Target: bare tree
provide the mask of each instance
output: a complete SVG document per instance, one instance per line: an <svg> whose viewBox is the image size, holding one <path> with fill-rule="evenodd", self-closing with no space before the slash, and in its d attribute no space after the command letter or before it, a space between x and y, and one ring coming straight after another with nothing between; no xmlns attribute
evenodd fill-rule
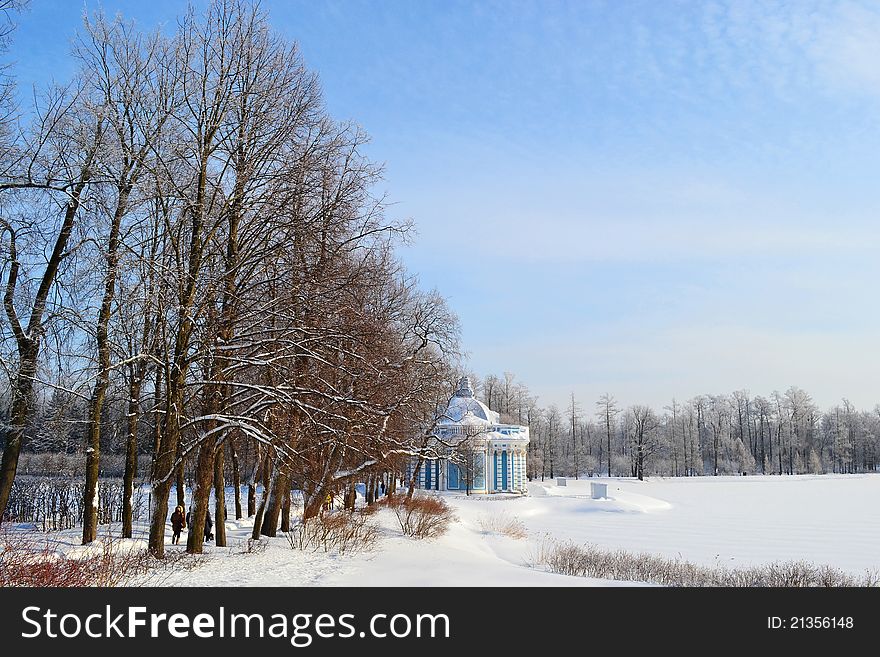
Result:
<svg viewBox="0 0 880 657"><path fill-rule="evenodd" d="M572 463L575 479L579 479L580 467L580 457L581 448L577 440L577 434L580 406L575 399L574 393L571 393L570 402L567 410L570 423L570 432L572 456Z"/></svg>
<svg viewBox="0 0 880 657"><path fill-rule="evenodd" d="M104 139L106 124L104 116L91 113L83 102L82 84L51 92L36 110L36 122L30 141L33 158L27 177L33 179L38 168L44 181L33 191L41 193L46 206L46 214L35 221L16 222L0 216L0 227L8 236L5 267L6 279L3 301L5 314L16 346L17 362L11 383L12 399L9 430L0 468L0 520L5 511L23 442L31 419L34 385L45 332L47 308L59 269L67 256L74 227L87 189L94 179L96 155ZM49 257L29 260L28 255L19 251L19 240L22 234L35 231L48 239ZM0 194L17 193L18 183L11 182L5 187L0 183ZM35 290L29 290L31 281L36 284Z"/></svg>
<svg viewBox="0 0 880 657"><path fill-rule="evenodd" d="M96 102L93 112L106 118L106 135L96 158L95 167L100 173L107 194L101 203L101 214L107 218L106 243L102 248L105 261L102 296L95 326L97 372L91 398L88 422L89 429L84 500L83 543L89 543L97 537L97 488L100 463L101 419L112 367L109 328L116 291L122 244L123 222L140 199L132 197L144 174L151 166L150 160L168 118L175 109L168 72L170 63L165 42L157 36L145 38L120 19L109 24L100 14L93 20L85 19L84 33L75 51L84 69L83 78L89 82L89 96Z"/></svg>
<svg viewBox="0 0 880 657"><path fill-rule="evenodd" d="M467 435L455 445L452 460L458 468L468 496L478 481L485 481L486 474L485 469L485 456L486 452L485 441L481 437L481 432L475 431Z"/></svg>
<svg viewBox="0 0 880 657"><path fill-rule="evenodd" d="M240 56L241 14L245 10L239 2L215 2L210 5L203 20L199 20L191 9L185 17L175 41L176 73L184 102L180 112L174 115L176 131L187 137L177 149L175 161L180 169L167 177L176 197L182 200L179 226L170 228L186 240L179 244L187 248L175 258L174 276L179 281L173 311L176 319L169 336L171 342L165 381L166 390L160 438L155 447L152 478L153 502L150 530L149 549L154 556L164 557L164 535L170 489L177 466L176 459L180 442L186 390L198 310L197 295L204 283L206 251L210 236L218 226L217 206L222 198L222 190L215 185L213 165L215 155L229 137L229 125L224 121L233 103L232 87ZM192 523L197 527L204 525L205 507L200 505L194 509ZM200 492L212 484L202 476L196 482L196 489ZM198 532L189 532L188 549L192 548L191 544ZM168 162L160 162L166 174L171 174Z"/></svg>
<svg viewBox="0 0 880 657"><path fill-rule="evenodd" d="M612 476L612 451L611 447L612 433L612 427L619 412L616 401L612 395L606 393L602 395L597 403L597 414L605 427L607 448L606 455L608 467L607 471L609 477Z"/></svg>
<svg viewBox="0 0 880 657"><path fill-rule="evenodd" d="M628 414L631 418L630 428L630 434L635 456L635 464L636 468L635 475L639 480L643 480L646 460L659 448L656 432L658 425L658 418L652 409L646 406L637 405L630 408Z"/></svg>

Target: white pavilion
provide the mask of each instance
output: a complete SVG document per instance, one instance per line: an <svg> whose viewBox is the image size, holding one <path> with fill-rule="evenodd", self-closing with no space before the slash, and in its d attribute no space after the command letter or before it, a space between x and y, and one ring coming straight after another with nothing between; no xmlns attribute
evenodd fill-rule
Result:
<svg viewBox="0 0 880 657"><path fill-rule="evenodd" d="M419 488L430 490L444 490L478 493L526 493L526 461L530 430L525 426L500 423L500 415L475 398L469 377L461 377L456 390L435 429L438 450L448 455L444 458L426 459L419 472L417 482Z"/></svg>

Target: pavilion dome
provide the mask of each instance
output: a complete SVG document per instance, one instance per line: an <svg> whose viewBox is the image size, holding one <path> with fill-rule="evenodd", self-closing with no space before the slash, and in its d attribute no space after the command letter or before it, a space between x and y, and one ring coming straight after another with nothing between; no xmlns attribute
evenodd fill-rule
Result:
<svg viewBox="0 0 880 657"><path fill-rule="evenodd" d="M497 424L499 420L499 414L489 409L487 405L475 398L472 384L469 378L465 376L460 379L456 390L447 407L443 417L439 423L444 424L481 425Z"/></svg>

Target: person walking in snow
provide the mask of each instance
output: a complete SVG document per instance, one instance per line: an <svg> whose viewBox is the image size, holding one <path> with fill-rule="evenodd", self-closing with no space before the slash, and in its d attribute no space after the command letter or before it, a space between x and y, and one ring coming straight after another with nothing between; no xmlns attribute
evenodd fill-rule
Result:
<svg viewBox="0 0 880 657"><path fill-rule="evenodd" d="M213 540L214 536L212 532L213 522L209 510L206 510L205 522L204 529L205 541Z"/></svg>
<svg viewBox="0 0 880 657"><path fill-rule="evenodd" d="M178 544L179 542L182 529L187 526L187 521L184 512L183 506L178 505L171 517L171 521L173 533L172 540L172 544Z"/></svg>

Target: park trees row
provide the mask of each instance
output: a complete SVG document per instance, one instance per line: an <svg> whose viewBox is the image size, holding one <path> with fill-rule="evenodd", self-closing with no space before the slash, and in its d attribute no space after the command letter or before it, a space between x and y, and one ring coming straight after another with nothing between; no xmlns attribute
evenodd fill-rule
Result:
<svg viewBox="0 0 880 657"><path fill-rule="evenodd" d="M284 518L292 484L305 492L305 516L316 513L327 492L376 473L398 470L414 450L412 443L447 391L458 339L458 322L438 293L423 291L395 257L394 248L411 226L388 218L384 199L374 193L382 170L362 154L368 136L357 126L328 116L316 75L306 67L296 46L273 31L260 7L243 0L214 0L203 13L187 10L173 34L144 33L122 18L87 17L72 49L79 71L68 83L37 94L33 109L5 113L0 132L9 145L0 156L0 219L3 293L2 362L6 375L4 447L0 479L0 519L14 481L22 448L61 438L34 421L53 404L79 409L76 441L84 445L83 543L96 539L97 491L103 452L109 446L126 454L123 534L132 535L131 501L141 452L150 452L150 552L162 557L169 503L184 503L184 472L191 473L193 525L203 524L213 490L216 517L222 517L228 457L237 483L249 483L248 508L256 514L255 533L273 535ZM188 551L201 552L202 533L190 531ZM224 544L222 523L217 523L217 543ZM257 483L264 483L262 500L256 501Z"/></svg>

